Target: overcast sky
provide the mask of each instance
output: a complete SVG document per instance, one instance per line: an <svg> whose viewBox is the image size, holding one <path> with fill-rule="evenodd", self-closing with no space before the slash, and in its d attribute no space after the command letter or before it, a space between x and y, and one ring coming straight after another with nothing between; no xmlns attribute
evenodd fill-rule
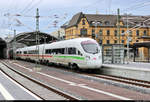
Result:
<svg viewBox="0 0 150 102"><path fill-rule="evenodd" d="M54 31L60 27L63 24L71 19L73 15L74 15L79 12L82 12L88 14L95 14L97 10L99 14L116 14L117 8L120 8L120 12L121 14L128 13L135 15L150 15L150 0L1 0L0 3L0 37L3 37L9 35L7 34L12 34L12 30L16 29L17 33L22 32L28 32L33 31L36 29L35 24L35 20L34 16L36 15L36 8L39 8L40 18L40 31L49 33ZM18 14L22 15L18 17L14 15ZM56 22L56 27L54 26L54 22Z"/></svg>

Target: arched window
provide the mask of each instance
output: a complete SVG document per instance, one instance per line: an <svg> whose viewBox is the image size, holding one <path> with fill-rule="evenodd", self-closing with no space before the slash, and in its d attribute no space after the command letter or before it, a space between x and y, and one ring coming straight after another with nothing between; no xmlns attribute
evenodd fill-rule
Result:
<svg viewBox="0 0 150 102"><path fill-rule="evenodd" d="M109 25L111 23L109 21L105 21L105 25Z"/></svg>
<svg viewBox="0 0 150 102"><path fill-rule="evenodd" d="M110 34L110 30L107 30L106 32L108 37Z"/></svg>
<svg viewBox="0 0 150 102"><path fill-rule="evenodd" d="M100 20L98 24L100 26L102 26L102 22Z"/></svg>
<svg viewBox="0 0 150 102"><path fill-rule="evenodd" d="M117 30L114 30L114 35L117 36Z"/></svg>
<svg viewBox="0 0 150 102"><path fill-rule="evenodd" d="M82 25L85 25L85 20L83 18L82 23Z"/></svg>
<svg viewBox="0 0 150 102"><path fill-rule="evenodd" d="M147 36L147 31L145 29L143 33L144 33L144 36Z"/></svg>
<svg viewBox="0 0 150 102"><path fill-rule="evenodd" d="M95 29L92 29L92 34L95 34Z"/></svg>
<svg viewBox="0 0 150 102"><path fill-rule="evenodd" d="M99 32L99 33L102 37L103 33L103 30L100 29Z"/></svg>
<svg viewBox="0 0 150 102"><path fill-rule="evenodd" d="M132 36L132 30L129 30L129 36Z"/></svg>
<svg viewBox="0 0 150 102"><path fill-rule="evenodd" d="M139 30L136 30L136 35L139 36Z"/></svg>

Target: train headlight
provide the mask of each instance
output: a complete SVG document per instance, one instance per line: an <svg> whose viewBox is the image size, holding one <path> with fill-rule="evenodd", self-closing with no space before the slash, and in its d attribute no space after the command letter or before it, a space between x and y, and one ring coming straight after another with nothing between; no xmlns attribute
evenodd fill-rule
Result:
<svg viewBox="0 0 150 102"><path fill-rule="evenodd" d="M86 56L86 59L89 60L90 60L90 56Z"/></svg>

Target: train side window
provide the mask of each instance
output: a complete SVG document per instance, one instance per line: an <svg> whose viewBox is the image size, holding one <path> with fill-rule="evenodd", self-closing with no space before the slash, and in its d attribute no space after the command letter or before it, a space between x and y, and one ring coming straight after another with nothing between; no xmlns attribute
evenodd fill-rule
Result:
<svg viewBox="0 0 150 102"><path fill-rule="evenodd" d="M79 55L83 56L81 52L78 50L78 55Z"/></svg>
<svg viewBox="0 0 150 102"><path fill-rule="evenodd" d="M53 53L55 56L56 52L56 49L53 49Z"/></svg>
<svg viewBox="0 0 150 102"><path fill-rule="evenodd" d="M51 49L51 54L53 54L53 49Z"/></svg>
<svg viewBox="0 0 150 102"><path fill-rule="evenodd" d="M66 53L65 52L65 48L62 48L61 51L62 54Z"/></svg>
<svg viewBox="0 0 150 102"><path fill-rule="evenodd" d="M50 55L52 51L50 50L52 49L49 49L49 53Z"/></svg>
<svg viewBox="0 0 150 102"><path fill-rule="evenodd" d="M73 49L69 48L68 49L68 54L71 54L71 50Z"/></svg>
<svg viewBox="0 0 150 102"><path fill-rule="evenodd" d="M46 48L45 53L48 54L48 50Z"/></svg>
<svg viewBox="0 0 150 102"><path fill-rule="evenodd" d="M58 54L62 54L61 49L57 49Z"/></svg>
<svg viewBox="0 0 150 102"><path fill-rule="evenodd" d="M54 49L54 54L57 54L57 49Z"/></svg>
<svg viewBox="0 0 150 102"><path fill-rule="evenodd" d="M22 53L27 54L27 51L25 51Z"/></svg>
<svg viewBox="0 0 150 102"><path fill-rule="evenodd" d="M76 48L72 48L72 54L75 54L76 56Z"/></svg>
<svg viewBox="0 0 150 102"><path fill-rule="evenodd" d="M68 48L68 54L74 54L75 56L76 52L76 48Z"/></svg>
<svg viewBox="0 0 150 102"><path fill-rule="evenodd" d="M65 48L61 48L59 49L58 50L59 55L60 54L64 54L65 52Z"/></svg>

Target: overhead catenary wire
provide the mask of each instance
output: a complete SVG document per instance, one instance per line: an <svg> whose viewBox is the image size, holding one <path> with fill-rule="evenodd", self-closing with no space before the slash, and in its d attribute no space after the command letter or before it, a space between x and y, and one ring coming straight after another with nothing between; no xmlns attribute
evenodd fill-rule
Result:
<svg viewBox="0 0 150 102"><path fill-rule="evenodd" d="M36 31L35 30L21 22L20 20L15 18L14 20L17 22L18 26L24 26L32 31Z"/></svg>
<svg viewBox="0 0 150 102"><path fill-rule="evenodd" d="M144 26L142 25L135 25L135 26L129 29L128 30L128 31L123 32L125 33L121 33L121 35L129 32L130 31L141 28L142 27ZM150 18L147 19L142 22L143 23L149 21L150 21Z"/></svg>
<svg viewBox="0 0 150 102"><path fill-rule="evenodd" d="M43 1L41 0L38 1L34 4L25 12L23 13L27 13L26 14L30 12L32 9L36 7L40 4L42 3L39 3Z"/></svg>
<svg viewBox="0 0 150 102"><path fill-rule="evenodd" d="M122 10L121 11L121 12L125 12L135 10L146 6L150 5L150 1L147 1L143 2L141 4L141 2L130 7L126 8Z"/></svg>
<svg viewBox="0 0 150 102"><path fill-rule="evenodd" d="M22 14L32 5L35 0L31 0L20 13Z"/></svg>

